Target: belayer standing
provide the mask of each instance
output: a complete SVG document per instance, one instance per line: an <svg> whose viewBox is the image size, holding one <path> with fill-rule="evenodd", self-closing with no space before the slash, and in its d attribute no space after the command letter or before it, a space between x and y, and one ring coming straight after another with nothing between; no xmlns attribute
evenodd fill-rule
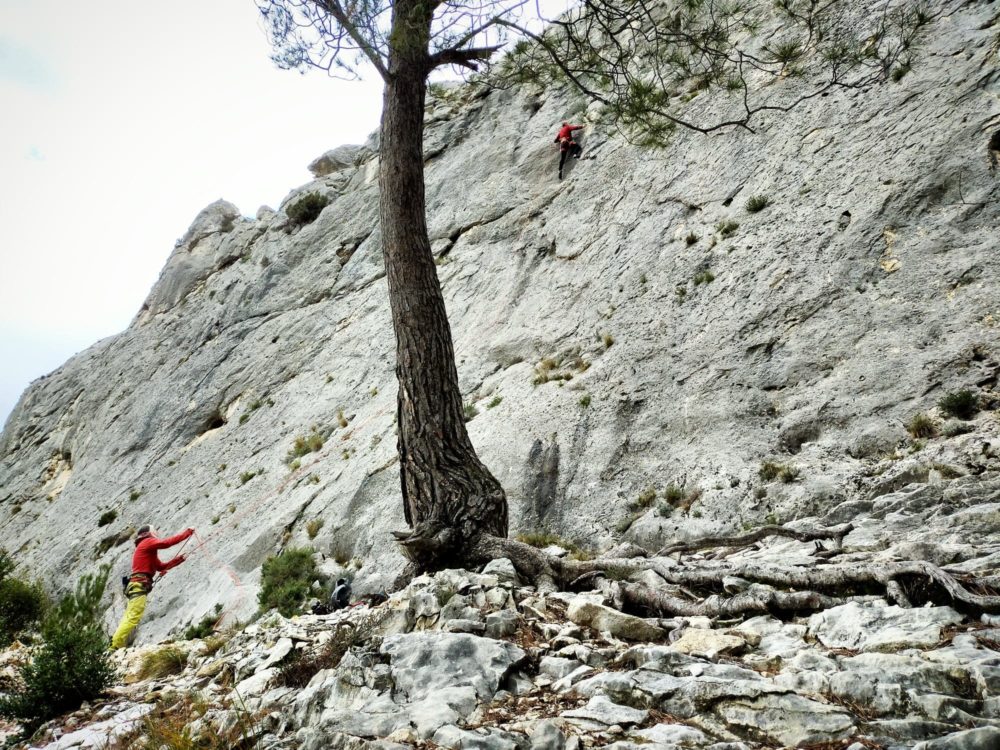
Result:
<svg viewBox="0 0 1000 750"><path fill-rule="evenodd" d="M143 615L146 605L147 596L152 589L154 577L157 573L163 573L185 561L185 556L179 555L166 562L160 562L156 551L171 547L185 541L195 532L191 527L173 537L157 538L149 525L141 527L135 536L135 550L133 555L130 574L125 585L125 593L128 603L120 624L112 639L111 650L125 647L131 634L138 625Z"/></svg>
<svg viewBox="0 0 1000 750"><path fill-rule="evenodd" d="M572 125L564 121L559 130L554 142L559 144L560 151L559 172L559 179L562 179L565 161L568 155L578 160L582 152L582 148L575 140L572 135L574 131L582 129L584 126Z"/></svg>

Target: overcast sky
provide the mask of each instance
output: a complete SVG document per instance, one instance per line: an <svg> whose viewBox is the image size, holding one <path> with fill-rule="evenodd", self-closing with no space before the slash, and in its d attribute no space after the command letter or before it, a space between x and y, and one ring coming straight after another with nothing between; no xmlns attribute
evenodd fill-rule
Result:
<svg viewBox="0 0 1000 750"><path fill-rule="evenodd" d="M354 83L335 81L318 72L304 76L275 68L252 0L177 0L167 3L103 0L83 4L63 0L0 0L0 425L30 381L60 366L70 355L128 327L173 247L200 209L221 196L252 216L261 204L275 206L290 189L311 179L305 165L324 151L344 143L362 142L377 125L381 87L375 79Z"/></svg>

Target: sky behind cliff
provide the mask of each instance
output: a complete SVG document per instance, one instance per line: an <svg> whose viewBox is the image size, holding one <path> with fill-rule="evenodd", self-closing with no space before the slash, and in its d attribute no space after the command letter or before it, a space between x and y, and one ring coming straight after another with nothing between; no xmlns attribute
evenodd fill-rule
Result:
<svg viewBox="0 0 1000 750"><path fill-rule="evenodd" d="M251 217L262 204L276 206L290 189L311 179L305 166L323 151L346 142L361 142L377 126L381 86L375 79L359 83L335 81L317 72L305 76L275 68L252 0L184 0L167 4L103 0L98 3L68 3L63 0L0 0L0 283L0 423L4 422L26 385L98 340L123 330L137 312L173 246L202 207L223 196Z"/></svg>

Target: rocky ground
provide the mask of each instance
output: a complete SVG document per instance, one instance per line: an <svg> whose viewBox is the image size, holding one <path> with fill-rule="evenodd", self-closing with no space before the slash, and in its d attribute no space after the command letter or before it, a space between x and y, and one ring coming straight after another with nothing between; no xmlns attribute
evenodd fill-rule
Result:
<svg viewBox="0 0 1000 750"><path fill-rule="evenodd" d="M522 584L509 561L500 559L479 573L457 570L421 577L380 605L285 619L273 611L241 630L206 639L140 647L116 654L124 679L111 698L44 727L29 747L47 750L138 747L139 739L185 728L212 747L297 748L424 747L561 750L584 747L641 748L756 748L984 750L1000 747L1000 616L983 614L906 581L895 602L873 593L842 596L831 606L774 616L767 612L733 617L640 617L611 607L624 581L598 578L592 591L540 591ZM749 545L713 545L703 550L659 558L668 576L683 569L764 565L803 571L920 560L937 565L976 592L992 593L1000 561L1000 471L976 477L912 484L871 497L842 541L798 541L773 536ZM758 585L732 575L720 591L673 586L648 569L629 577L692 602L725 600ZM169 648L176 649L174 675L140 678L144 660ZM800 530L834 525L847 509L793 525Z"/></svg>

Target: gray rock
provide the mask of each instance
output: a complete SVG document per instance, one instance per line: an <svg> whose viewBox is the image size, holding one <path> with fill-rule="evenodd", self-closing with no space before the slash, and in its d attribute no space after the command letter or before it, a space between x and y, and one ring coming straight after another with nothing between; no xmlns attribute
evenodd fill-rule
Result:
<svg viewBox="0 0 1000 750"><path fill-rule="evenodd" d="M512 562L506 558L498 558L487 563L482 572L485 575L492 575L496 576L499 582L509 584L515 586L521 585L520 579Z"/></svg>
<svg viewBox="0 0 1000 750"><path fill-rule="evenodd" d="M895 605L889 606L883 603L860 603L852 602L847 604L814 614L809 618L809 633L820 640L827 648L845 648L863 651L892 651L907 648L932 647L940 641L942 628L961 622L962 616L950 607L927 607L915 609L903 609Z"/></svg>
<svg viewBox="0 0 1000 750"><path fill-rule="evenodd" d="M560 716L572 723L588 727L595 725L602 726L625 726L642 723L648 718L649 712L612 702L603 696L593 696L585 707L562 712Z"/></svg>
<svg viewBox="0 0 1000 750"><path fill-rule="evenodd" d="M491 698L508 672L525 657L525 652L512 644L472 635L456 633L428 633L393 635L385 638L380 651L390 658L393 678L397 692L412 702L422 699L445 687L471 686L479 700L487 700Z"/></svg>
<svg viewBox="0 0 1000 750"><path fill-rule="evenodd" d="M994 750L1000 746L1000 728L994 727L980 727L956 732L941 738L916 744L913 750Z"/></svg>
<svg viewBox="0 0 1000 750"><path fill-rule="evenodd" d="M308 166L309 171L317 178L321 178L336 172L354 167L373 154L367 146L357 145L342 145L325 153L311 162Z"/></svg>
<svg viewBox="0 0 1000 750"><path fill-rule="evenodd" d="M601 632L606 632L616 637L636 641L661 639L665 634L661 628L643 619L593 602L583 597L577 597L571 601L567 610L567 617L577 624L589 626Z"/></svg>

